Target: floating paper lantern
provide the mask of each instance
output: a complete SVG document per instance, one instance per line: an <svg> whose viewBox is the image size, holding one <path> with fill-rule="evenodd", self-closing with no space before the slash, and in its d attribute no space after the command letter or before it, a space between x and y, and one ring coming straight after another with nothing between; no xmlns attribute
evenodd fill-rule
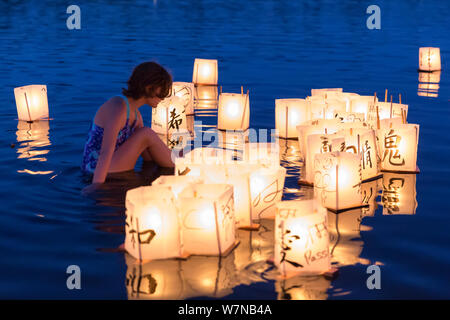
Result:
<svg viewBox="0 0 450 320"><path fill-rule="evenodd" d="M296 274L320 274L326 272L331 268L329 250L329 238L326 213L326 210L317 203L316 200L296 200L278 202L275 223L276 228L275 233L275 245L274 262L284 277L289 277Z"/></svg>
<svg viewBox="0 0 450 320"><path fill-rule="evenodd" d="M367 120L369 116L375 117L375 121L376 119L376 110L375 106L378 101L377 97L371 96L358 96L353 98L352 98L350 102L350 110L348 110L352 112L363 113L365 114L366 121Z"/></svg>
<svg viewBox="0 0 450 320"><path fill-rule="evenodd" d="M416 193L416 174L407 174L387 173L383 173L383 182L382 197L381 197L383 208L383 215L402 214L406 214L411 215L415 214L417 206Z"/></svg>
<svg viewBox="0 0 450 320"><path fill-rule="evenodd" d="M325 119L325 115L327 106L326 101L324 96L311 96L306 99L309 103L309 108L310 114L309 116L311 120L321 119Z"/></svg>
<svg viewBox="0 0 450 320"><path fill-rule="evenodd" d="M296 127L306 121L310 119L310 111L309 106L310 102L303 99L275 99L275 110L276 116L275 118L276 128L278 131L279 137L284 138L297 138L297 134Z"/></svg>
<svg viewBox="0 0 450 320"><path fill-rule="evenodd" d="M358 154L353 154L346 152L332 152L330 153L316 154L314 164L315 175L314 184L314 191L324 207L334 211L339 211L363 206L361 194L361 156Z"/></svg>
<svg viewBox="0 0 450 320"><path fill-rule="evenodd" d="M339 92L335 91L337 92L327 92L327 98L330 99L335 99L342 100L346 102L346 111L349 112L351 111L351 100L356 98L360 96L359 94L347 92Z"/></svg>
<svg viewBox="0 0 450 320"><path fill-rule="evenodd" d="M311 89L311 96L322 96L326 97L328 93L333 92L337 92L341 93L343 92L343 88L323 88L321 89Z"/></svg>
<svg viewBox="0 0 450 320"><path fill-rule="evenodd" d="M419 48L419 70L422 71L437 71L441 70L440 48L428 47L423 47Z"/></svg>
<svg viewBox="0 0 450 320"><path fill-rule="evenodd" d="M377 147L376 135L374 130L370 129L354 128L356 129L351 128L338 131L337 134L345 137L345 149L341 151L345 151L361 155L361 177L363 181L377 177L380 174L378 166Z"/></svg>
<svg viewBox="0 0 450 320"><path fill-rule="evenodd" d="M172 87L172 94L184 100L185 115L193 115L194 113L194 101L195 87L193 83L187 82L173 82Z"/></svg>
<svg viewBox="0 0 450 320"><path fill-rule="evenodd" d="M180 208L182 217L183 235L184 250L189 254L204 255L225 255L235 244L235 219L233 189L231 185L217 184L199 184L185 188L179 195Z"/></svg>
<svg viewBox="0 0 450 320"><path fill-rule="evenodd" d="M286 169L280 166L276 167L267 167L261 166L257 169L253 170L250 174L250 181L252 200L252 214L254 220L259 220L265 218L269 218L273 219L275 216L276 210L275 206L277 202L281 201L284 185L286 173Z"/></svg>
<svg viewBox="0 0 450 320"><path fill-rule="evenodd" d="M307 137L311 134L330 134L334 133L338 130L338 126L341 122L337 119L326 119L324 120L315 120L309 121L303 125L297 126L298 140L301 157L306 157L307 151Z"/></svg>
<svg viewBox="0 0 450 320"><path fill-rule="evenodd" d="M170 135L174 133L186 132L187 128L185 108L183 99L175 96L167 98L160 102L157 107L152 109L152 122L151 126L154 131L159 134Z"/></svg>
<svg viewBox="0 0 450 320"><path fill-rule="evenodd" d="M19 120L28 121L34 121L40 119L49 118L49 114L47 94L47 89L46 85L29 85L27 86L19 87L14 89L14 93L16 102L18 117Z"/></svg>
<svg viewBox="0 0 450 320"><path fill-rule="evenodd" d="M174 196L169 188L161 186L147 186L129 190L126 195L126 201L125 250L135 258L141 260L146 260L163 259L182 256L182 248L180 240L180 228L177 209L174 203Z"/></svg>
<svg viewBox="0 0 450 320"><path fill-rule="evenodd" d="M438 93L434 92L426 91L418 91L418 96L420 96L436 98L438 97Z"/></svg>
<svg viewBox="0 0 450 320"><path fill-rule="evenodd" d="M195 59L194 66L193 74L193 78L192 82L196 84L207 85L217 85L218 79L218 61L211 59Z"/></svg>
<svg viewBox="0 0 450 320"><path fill-rule="evenodd" d="M303 182L310 184L314 184L314 160L315 154L322 153L337 151L344 151L345 145L345 138L341 135L333 134L329 135L325 134L313 134L308 136L307 141L308 145L307 152L305 159L305 178Z"/></svg>
<svg viewBox="0 0 450 320"><path fill-rule="evenodd" d="M405 172L417 172L417 156L419 132L419 125L415 124L402 124L400 125L392 126L380 129L379 134L380 141L379 141L381 160L381 169L386 171Z"/></svg>
<svg viewBox="0 0 450 320"><path fill-rule="evenodd" d="M247 94L223 93L219 94L218 119L218 130L247 130L249 127L250 111L249 98L248 91Z"/></svg>

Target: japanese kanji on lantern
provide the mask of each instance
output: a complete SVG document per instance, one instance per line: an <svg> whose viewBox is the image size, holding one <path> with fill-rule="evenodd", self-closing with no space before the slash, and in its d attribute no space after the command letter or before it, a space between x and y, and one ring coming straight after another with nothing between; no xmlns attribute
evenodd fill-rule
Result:
<svg viewBox="0 0 450 320"><path fill-rule="evenodd" d="M412 215L416 213L417 204L416 195L416 174L403 174L387 172L383 174L382 185L382 197L381 197L383 208L383 215L390 215L401 214Z"/></svg>
<svg viewBox="0 0 450 320"><path fill-rule="evenodd" d="M185 113L188 117L188 115L193 115L194 113L194 101L195 87L193 83L187 82L173 82L172 87L172 94L184 100L184 104Z"/></svg>
<svg viewBox="0 0 450 320"><path fill-rule="evenodd" d="M309 121L304 124L297 127L298 138L300 154L302 158L305 158L307 154L307 137L311 134L331 134L337 132L340 123L339 119L331 119L313 120Z"/></svg>
<svg viewBox="0 0 450 320"><path fill-rule="evenodd" d="M129 190L126 195L126 202L125 245L125 250L135 258L141 261L146 260L163 259L183 256L182 243L180 237L180 227L177 209L174 202L174 196L170 188L162 186L147 186Z"/></svg>
<svg viewBox="0 0 450 320"><path fill-rule="evenodd" d="M169 136L173 134L182 133L189 133L187 129L187 123L184 102L182 98L175 96L167 98L160 102L157 107L152 109L152 120L151 127L156 133L165 135Z"/></svg>
<svg viewBox="0 0 450 320"><path fill-rule="evenodd" d="M344 152L332 152L330 153L316 154L314 162L315 177L314 180L314 193L321 202L323 206L333 211L337 212L348 209L360 207L366 205L362 202L361 187L361 155Z"/></svg>
<svg viewBox="0 0 450 320"><path fill-rule="evenodd" d="M222 93L219 95L218 116L218 130L247 130L249 127L250 112L249 95L248 90L245 95L242 91L240 94L232 93Z"/></svg>
<svg viewBox="0 0 450 320"><path fill-rule="evenodd" d="M234 206L233 187L225 184L197 184L186 188L179 194L178 199L182 218L183 238L184 250L188 253L194 255L225 255L235 246L235 215Z"/></svg>
<svg viewBox="0 0 450 320"><path fill-rule="evenodd" d="M348 129L343 129L338 131L337 134L345 137L345 147L343 151L361 155L361 177L362 181L367 181L367 180L380 177L380 170L378 164L376 135L374 129L358 128L352 128Z"/></svg>
<svg viewBox="0 0 450 320"><path fill-rule="evenodd" d="M329 249L329 238L327 220L327 211L315 200L295 200L293 201L281 201L276 206L277 208L275 222L275 245L274 260L275 264L284 277L290 277L297 274L321 274L331 269Z"/></svg>
<svg viewBox="0 0 450 320"><path fill-rule="evenodd" d="M381 168L383 171L406 172L418 172L417 161L417 157L419 133L419 125L415 124L399 124L381 128L378 133L381 140L379 141L381 160Z"/></svg>
<svg viewBox="0 0 450 320"><path fill-rule="evenodd" d="M193 77L192 82L196 84L203 85L217 85L218 79L218 61L214 59L200 59L196 58L194 62Z"/></svg>
<svg viewBox="0 0 450 320"><path fill-rule="evenodd" d="M419 49L419 70L422 71L437 71L441 70L441 65L440 48L432 47L422 47L420 48Z"/></svg>
<svg viewBox="0 0 450 320"><path fill-rule="evenodd" d="M275 126L278 131L279 138L297 138L297 132L296 127L306 121L310 119L310 102L304 99L275 99Z"/></svg>
<svg viewBox="0 0 450 320"><path fill-rule="evenodd" d="M27 85L29 86L18 87L14 89L14 93L16 102L18 117L19 120L28 121L33 121L41 119L49 119L49 112L47 94L47 85Z"/></svg>

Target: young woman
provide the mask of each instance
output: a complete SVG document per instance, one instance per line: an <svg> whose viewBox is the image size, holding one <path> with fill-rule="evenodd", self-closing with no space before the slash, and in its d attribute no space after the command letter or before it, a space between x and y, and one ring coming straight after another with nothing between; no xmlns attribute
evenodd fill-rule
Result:
<svg viewBox="0 0 450 320"><path fill-rule="evenodd" d="M174 167L171 157L171 152L153 130L143 126L142 116L138 110L141 106L146 105L156 108L159 102L170 94L172 83L171 75L161 66L154 62L145 62L135 68L128 82L128 88L123 90L121 95L111 98L98 109L90 129L84 150L81 168L83 172L93 174L92 184L96 185L104 183L108 173L112 173L133 170L140 155L145 161L153 161L162 167Z"/></svg>

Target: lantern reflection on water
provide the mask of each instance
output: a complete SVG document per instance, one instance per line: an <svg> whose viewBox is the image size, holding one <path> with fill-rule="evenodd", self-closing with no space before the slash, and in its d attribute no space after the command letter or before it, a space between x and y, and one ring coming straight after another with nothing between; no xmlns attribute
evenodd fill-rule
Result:
<svg viewBox="0 0 450 320"><path fill-rule="evenodd" d="M187 82L173 82L172 87L172 94L180 98L184 101L185 114L188 115L193 115L194 113L194 99L195 87L193 83Z"/></svg>
<svg viewBox="0 0 450 320"><path fill-rule="evenodd" d="M417 206L416 193L416 174L405 174L389 173L383 173L383 187L381 200L383 205L383 215L402 214L406 214L411 215L415 214Z"/></svg>
<svg viewBox="0 0 450 320"><path fill-rule="evenodd" d="M419 72L419 76L418 95L421 96L437 97L438 95L441 71L436 71L432 72Z"/></svg>
<svg viewBox="0 0 450 320"><path fill-rule="evenodd" d="M193 77L192 82L196 84L207 85L217 85L218 79L218 61L213 59L198 59L196 58L194 62Z"/></svg>
<svg viewBox="0 0 450 320"><path fill-rule="evenodd" d="M248 91L247 94L223 93L219 94L218 119L218 123L217 128L220 130L247 130L249 127L250 112L249 97Z"/></svg>
<svg viewBox="0 0 450 320"><path fill-rule="evenodd" d="M182 218L184 250L189 254L202 255L225 255L235 244L235 214L234 207L233 186L222 184L197 184L185 188L178 196L180 210Z"/></svg>
<svg viewBox="0 0 450 320"><path fill-rule="evenodd" d="M41 148L45 147L50 146L49 133L49 120L39 120L31 123L23 121L18 121L17 129L16 133L18 145L17 151L18 155L18 159L25 158L31 161L39 161L43 162L47 161L47 158L43 156L49 153L49 150L43 149Z"/></svg>
<svg viewBox="0 0 450 320"><path fill-rule="evenodd" d="M419 70L422 71L437 71L441 70L440 48L430 47L423 47L419 48Z"/></svg>
<svg viewBox="0 0 450 320"><path fill-rule="evenodd" d="M127 191L126 198L125 250L138 260L147 260L162 259L183 256L180 235L180 228L178 212L174 202L174 196L169 187L159 186L146 186Z"/></svg>
<svg viewBox="0 0 450 320"><path fill-rule="evenodd" d="M194 96L194 97L196 101L196 108L202 108L200 109L209 108L217 108L218 96L218 90L217 86L204 86L200 85L195 87Z"/></svg>
<svg viewBox="0 0 450 320"><path fill-rule="evenodd" d="M33 121L41 119L49 119L49 112L47 94L47 89L46 85L27 85L29 86L18 87L14 89L14 93L16 102L18 117L19 120L28 121Z"/></svg>
<svg viewBox="0 0 450 320"><path fill-rule="evenodd" d="M293 201L281 201L276 205L277 209L275 224L275 245L274 260L275 264L284 277L290 277L296 274L319 274L327 271L331 268L329 252L329 237L327 223L326 210L315 200L295 200Z"/></svg>
<svg viewBox="0 0 450 320"><path fill-rule="evenodd" d="M297 138L297 134L296 127L306 121L310 119L310 102L303 99L275 99L275 126L278 131L280 138Z"/></svg>
<svg viewBox="0 0 450 320"><path fill-rule="evenodd" d="M332 152L330 153L316 154L314 162L315 177L314 180L314 192L324 207L334 211L339 211L363 206L361 192L361 156L358 154L353 154L345 152Z"/></svg>
<svg viewBox="0 0 450 320"><path fill-rule="evenodd" d="M306 277L301 275L286 279L285 278L277 280L275 284L275 289L278 294L278 300L325 300L328 296L327 292L330 286L331 280L326 278L322 276L312 276Z"/></svg>

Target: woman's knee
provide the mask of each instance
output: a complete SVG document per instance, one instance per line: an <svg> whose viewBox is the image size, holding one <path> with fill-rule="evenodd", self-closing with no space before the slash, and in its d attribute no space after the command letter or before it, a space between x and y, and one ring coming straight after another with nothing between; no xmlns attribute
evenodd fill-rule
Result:
<svg viewBox="0 0 450 320"><path fill-rule="evenodd" d="M158 137L154 130L148 127L144 127L137 129L135 132L136 135L140 136L141 139L145 141L147 145L149 145L153 143L154 139L157 139Z"/></svg>

